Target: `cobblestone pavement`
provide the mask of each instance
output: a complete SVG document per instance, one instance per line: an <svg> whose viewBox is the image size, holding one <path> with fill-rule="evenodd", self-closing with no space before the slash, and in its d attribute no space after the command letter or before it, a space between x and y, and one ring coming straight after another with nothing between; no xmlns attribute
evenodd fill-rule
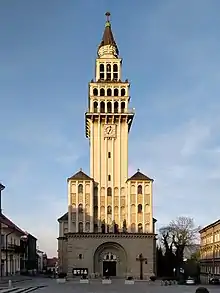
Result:
<svg viewBox="0 0 220 293"><path fill-rule="evenodd" d="M123 280L113 280L111 285L102 285L100 280L91 281L91 284L81 284L77 281L70 281L63 284L57 284L56 280L46 279L35 279L31 281L22 282L21 284L14 284L14 288L10 289L7 288L0 290L0 293L11 293L9 292L18 293L26 293L30 292L43 293L88 293L99 293L103 292L108 293L133 293L134 291L138 291L138 293L173 293L195 293L197 286L180 286L176 285L166 286L161 286L160 283L156 283L150 284L146 282L137 282L133 285L125 285ZM206 286L209 290L210 293L215 293L220 292L220 286Z"/></svg>

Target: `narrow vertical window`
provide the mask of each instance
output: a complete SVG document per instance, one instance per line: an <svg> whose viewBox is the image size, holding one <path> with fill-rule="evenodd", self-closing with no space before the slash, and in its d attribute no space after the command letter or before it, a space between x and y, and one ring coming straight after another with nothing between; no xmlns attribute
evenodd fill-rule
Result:
<svg viewBox="0 0 220 293"><path fill-rule="evenodd" d="M107 64L107 68L106 66L107 72L106 77L107 81L111 81L111 65L109 64Z"/></svg>
<svg viewBox="0 0 220 293"><path fill-rule="evenodd" d="M100 80L102 80L103 82L104 78L104 64L100 64L100 69L99 67L100 71Z"/></svg>

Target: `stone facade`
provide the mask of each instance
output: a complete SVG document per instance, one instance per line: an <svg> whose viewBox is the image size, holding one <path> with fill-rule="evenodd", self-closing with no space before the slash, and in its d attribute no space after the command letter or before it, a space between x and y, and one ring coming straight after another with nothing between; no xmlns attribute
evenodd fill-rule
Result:
<svg viewBox="0 0 220 293"><path fill-rule="evenodd" d="M81 170L67 179L68 191L68 212L58 220L59 224L58 253L60 270L64 271L71 275L74 268L88 268L90 274L104 275L108 273L112 276L123 277L128 274L139 278L142 270L144 279L156 272L155 263L155 220L153 216L153 180L138 170L133 176L128 177L128 138L134 116L134 109L129 109L130 96L129 94L130 84L128 80L122 81L121 71L122 63L112 31L109 19L107 19L102 40L97 52L95 82L93 79L89 84L89 100L88 109L85 116L86 128L86 136L90 142L90 177ZM142 263L143 267L137 259L141 254L146 260Z"/></svg>
<svg viewBox="0 0 220 293"><path fill-rule="evenodd" d="M208 278L209 277L214 276L218 278L220 278L220 220L215 221L215 222L208 225L200 230L200 255L201 279L203 280Z"/></svg>

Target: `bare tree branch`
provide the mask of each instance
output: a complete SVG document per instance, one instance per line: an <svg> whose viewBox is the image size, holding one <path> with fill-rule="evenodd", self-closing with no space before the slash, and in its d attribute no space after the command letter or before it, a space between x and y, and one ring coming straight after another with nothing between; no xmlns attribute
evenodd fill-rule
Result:
<svg viewBox="0 0 220 293"><path fill-rule="evenodd" d="M172 237L173 241L173 242L176 248L180 245L186 247L184 246L190 245L196 242L200 228L201 227L195 227L194 221L193 218L185 217L179 217L175 220L171 221L168 227L169 227L169 232Z"/></svg>

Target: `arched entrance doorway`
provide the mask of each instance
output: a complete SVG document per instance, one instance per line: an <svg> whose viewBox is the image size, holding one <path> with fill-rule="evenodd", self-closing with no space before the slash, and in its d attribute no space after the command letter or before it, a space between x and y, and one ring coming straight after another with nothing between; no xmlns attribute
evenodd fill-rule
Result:
<svg viewBox="0 0 220 293"><path fill-rule="evenodd" d="M120 277L124 277L126 273L127 269L127 255L125 249L119 244L115 242L106 242L97 247L97 248L94 254L94 273L97 273L102 276Z"/></svg>

